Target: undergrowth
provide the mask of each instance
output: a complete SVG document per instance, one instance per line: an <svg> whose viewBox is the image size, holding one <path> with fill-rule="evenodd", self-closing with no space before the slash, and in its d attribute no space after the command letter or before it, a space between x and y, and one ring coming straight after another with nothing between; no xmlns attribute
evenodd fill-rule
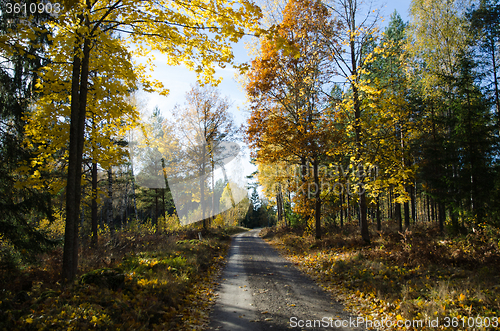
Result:
<svg viewBox="0 0 500 331"><path fill-rule="evenodd" d="M109 330L200 330L208 320L208 307L213 298L214 281L230 243L230 234L244 230L240 228L219 229L204 230L201 240L196 229L157 234L138 231L120 231L101 235L97 247L93 248L83 243L80 254L80 274L72 284L61 284L60 280L62 252L62 247L40 256L36 264L19 264L12 261L2 264L0 283L0 330L84 330L88 329Z"/></svg>
<svg viewBox="0 0 500 331"><path fill-rule="evenodd" d="M372 242L366 246L361 239L356 226L350 225L342 229L327 229L327 233L320 241L302 234L300 230L287 228L267 228L260 234L269 241L300 268L311 276L337 299L343 301L347 310L359 316L380 322L390 320L385 326L376 325L378 329L402 329L396 323L412 323L408 330L442 329L457 330L480 330L495 329L494 324L500 327L500 232L495 228L478 227L471 234L458 236L441 236L435 226L416 225L402 233L391 227L385 227L380 233L372 229ZM438 320L438 325L425 324Z"/></svg>

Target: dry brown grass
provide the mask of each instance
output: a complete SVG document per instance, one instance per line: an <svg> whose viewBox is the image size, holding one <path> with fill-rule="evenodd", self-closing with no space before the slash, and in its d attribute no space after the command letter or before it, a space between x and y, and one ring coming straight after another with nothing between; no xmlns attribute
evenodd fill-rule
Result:
<svg viewBox="0 0 500 331"><path fill-rule="evenodd" d="M436 226L419 224L400 234L395 223L386 223L379 233L371 226L372 240L368 246L360 239L360 234L356 224L349 224L344 229L333 228L325 229L325 234L321 240L317 240L310 236L303 237L301 231L286 228L266 229L262 234L287 256L324 286L338 297L342 298L350 310L357 314L390 318L420 319L433 318L500 317L500 251L499 247L500 233L496 228L480 227L467 235L457 236L440 235Z"/></svg>
<svg viewBox="0 0 500 331"><path fill-rule="evenodd" d="M200 326L209 316L204 312L208 307L212 292L214 278L220 267L230 242L229 234L243 229L212 229L203 232L203 241L198 240L198 228L160 234L126 231L102 234L95 249L83 241L80 250L80 268L76 282L62 285L60 281L62 251L61 247L40 256L37 264L20 266L2 274L0 281L0 329L37 329L66 330L70 328L83 329L92 328L106 330L147 328L161 330L168 329L189 330Z"/></svg>

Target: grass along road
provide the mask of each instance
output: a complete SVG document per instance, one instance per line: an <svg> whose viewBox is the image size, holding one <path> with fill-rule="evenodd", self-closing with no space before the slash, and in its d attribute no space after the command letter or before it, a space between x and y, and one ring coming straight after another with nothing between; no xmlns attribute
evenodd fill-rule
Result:
<svg viewBox="0 0 500 331"><path fill-rule="evenodd" d="M262 231L263 237L285 257L289 263L295 264L326 290L344 303L351 313L373 321L391 321L390 326L377 329L392 330L496 330L500 327L500 252L499 248L500 232L495 228L479 227L475 232L465 235L441 235L435 226L414 225L409 232L399 233L395 225L388 222L379 233L374 231L371 245L364 245L360 238L356 224L351 224L341 229L325 229L326 234L320 241L306 235L296 228L272 228ZM396 322L419 321L435 321L439 321L438 325L424 324L418 327L401 328L396 326Z"/></svg>

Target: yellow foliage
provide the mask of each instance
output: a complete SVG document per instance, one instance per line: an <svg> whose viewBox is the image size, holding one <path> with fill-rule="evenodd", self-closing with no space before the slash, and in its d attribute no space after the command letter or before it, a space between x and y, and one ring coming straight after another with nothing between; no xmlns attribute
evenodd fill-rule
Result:
<svg viewBox="0 0 500 331"><path fill-rule="evenodd" d="M61 238L64 236L65 226L65 219L61 211L56 211L53 216L54 216L54 221L52 222L45 218L40 220L38 226L35 228L40 231L47 233L50 238Z"/></svg>

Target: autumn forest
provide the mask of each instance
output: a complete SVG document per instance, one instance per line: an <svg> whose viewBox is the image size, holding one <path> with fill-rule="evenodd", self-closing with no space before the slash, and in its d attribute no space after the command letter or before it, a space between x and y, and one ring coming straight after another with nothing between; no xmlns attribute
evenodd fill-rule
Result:
<svg viewBox="0 0 500 331"><path fill-rule="evenodd" d="M500 3L496 0L411 0L407 21L396 11L384 17L377 1L339 0L217 0L163 1L112 0L0 1L0 328L7 330L86 329L119 330L191 330L208 328L224 262L236 234L261 227L260 237L342 303L350 314L397 320L441 318L440 329L491 329L498 327L500 240ZM147 108L143 95L170 96L169 84L153 78L155 54L161 54L165 66L185 66L197 74L182 102L171 109ZM219 69L232 67L246 96L244 124L235 121L231 96L220 87ZM244 41L252 60L239 63L233 48ZM245 177L242 170L245 152L256 170ZM397 329L427 329L405 326Z"/></svg>

